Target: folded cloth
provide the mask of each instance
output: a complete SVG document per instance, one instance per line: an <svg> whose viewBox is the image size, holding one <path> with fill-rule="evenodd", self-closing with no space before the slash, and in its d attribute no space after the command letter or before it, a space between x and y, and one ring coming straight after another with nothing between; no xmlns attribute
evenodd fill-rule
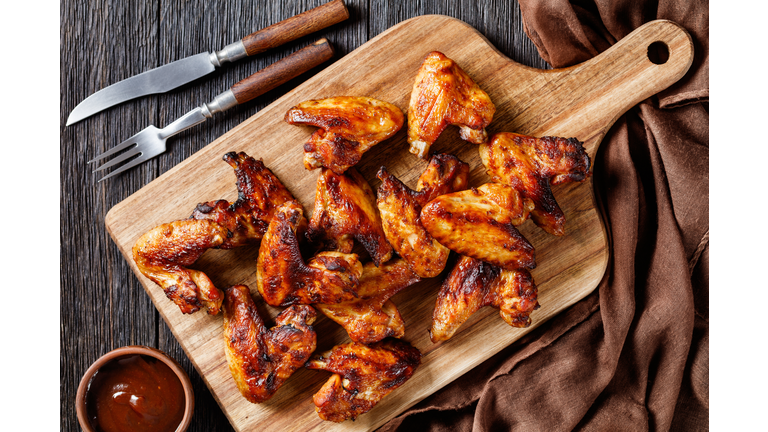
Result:
<svg viewBox="0 0 768 432"><path fill-rule="evenodd" d="M596 430L625 431L708 430L709 348L708 344L709 226L708 1L645 0L609 0L568 2L564 0L520 0L525 30L545 60L556 69L591 59L644 23L656 19L669 19L683 26L694 38L694 61L687 75L668 89L634 107L616 122L602 142L594 164L594 182L610 238L611 258L604 278L594 292L495 356L383 426L380 430L461 431L545 431Z"/></svg>

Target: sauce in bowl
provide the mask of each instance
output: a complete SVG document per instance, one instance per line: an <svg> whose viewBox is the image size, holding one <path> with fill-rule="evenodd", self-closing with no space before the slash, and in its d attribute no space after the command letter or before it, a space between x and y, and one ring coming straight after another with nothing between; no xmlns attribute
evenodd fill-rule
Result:
<svg viewBox="0 0 768 432"><path fill-rule="evenodd" d="M115 358L100 367L90 380L85 396L85 409L88 420L94 430L105 432L143 431L152 432L162 432L175 431L184 417L186 400L183 385L173 370L162 361L149 356L138 354L130 354Z"/></svg>

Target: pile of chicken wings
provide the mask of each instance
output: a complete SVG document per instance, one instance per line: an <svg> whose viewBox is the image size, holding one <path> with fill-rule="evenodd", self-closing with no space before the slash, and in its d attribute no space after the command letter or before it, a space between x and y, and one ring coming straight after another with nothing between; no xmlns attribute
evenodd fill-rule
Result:
<svg viewBox="0 0 768 432"><path fill-rule="evenodd" d="M376 192L354 167L364 154L402 129L406 116L394 104L366 97L343 96L301 102L285 114L286 123L317 127L304 146L304 168L319 171L313 212L307 217L302 206L264 163L243 153L228 152L223 159L235 169L238 198L234 203L222 200L198 204L189 218L157 226L142 236L133 247L133 258L140 272L159 285L184 314L205 308L210 315L224 310L225 354L235 383L247 401L263 403L301 366L334 374L312 398L321 419L337 422L358 417L410 378L421 361L421 352L403 339L405 323L391 297L424 279L438 277L447 266L452 251L458 258L440 287L429 332L432 342L448 340L471 315L484 306L496 307L509 326L526 327L531 324L530 314L539 307L537 288L530 271L536 267L535 247L515 228L529 219L549 234L564 235L566 220L549 186L586 179L591 163L581 143L576 138L532 137L509 132L486 133L496 110L488 95L453 60L436 51L426 56L416 77L407 112L407 138L411 153L429 162L413 190L382 166L376 174L381 183ZM284 308L271 329L265 326L248 287L240 284L220 291L204 273L188 268L209 248L229 249L259 243L256 273L258 295L269 305ZM430 148L449 125L458 126L461 139L479 145L480 157L492 181L476 187L469 185L469 165L450 154L430 154ZM351 341L314 356L317 340L313 326L318 310L345 329ZM356 244L366 251L370 261L354 252Z"/></svg>

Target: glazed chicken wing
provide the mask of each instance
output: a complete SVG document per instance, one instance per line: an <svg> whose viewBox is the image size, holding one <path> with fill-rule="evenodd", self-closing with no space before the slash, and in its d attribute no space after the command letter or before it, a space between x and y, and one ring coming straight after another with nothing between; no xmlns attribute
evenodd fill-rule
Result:
<svg viewBox="0 0 768 432"><path fill-rule="evenodd" d="M313 397L317 413L323 420L339 422L349 419L353 420L372 409L382 398L400 386L411 377L421 361L421 352L406 342L396 339L387 339L369 346L358 343L340 345L319 356L315 356L305 364L308 369L325 370L334 374Z"/></svg>
<svg viewBox="0 0 768 432"><path fill-rule="evenodd" d="M506 132L496 134L489 143L480 146L480 155L488 173L495 182L509 184L519 191L525 200L530 200L534 205L531 216L535 223L547 232L556 235L564 235L565 216L555 200L550 187L550 183L555 185L575 181L582 181L589 175L590 159L580 142L574 138L545 137L539 138Z"/></svg>
<svg viewBox="0 0 768 432"><path fill-rule="evenodd" d="M208 249L221 246L227 240L228 232L225 227L209 220L180 220L158 226L141 236L132 249L134 261L142 274L162 287L167 297L180 307L181 311L186 314L196 312L202 307L206 307L208 313L214 315L218 313L224 296L203 272L188 268Z"/></svg>
<svg viewBox="0 0 768 432"><path fill-rule="evenodd" d="M488 183L479 187L439 196L422 208L420 218L423 226L435 240L457 253L479 259L506 269L535 268L534 248L515 227L525 221L533 205L522 199L519 192L509 185Z"/></svg>
<svg viewBox="0 0 768 432"><path fill-rule="evenodd" d="M516 327L527 327L531 324L530 313L539 307L537 289L528 270L503 270L495 266L473 258L462 256L448 277L443 283L439 292L434 310L430 337L433 342L448 340L470 316L484 306L492 306L500 309L501 317L510 325Z"/></svg>
<svg viewBox="0 0 768 432"><path fill-rule="evenodd" d="M311 100L303 102L289 110L285 116L285 122L296 125L309 125L318 127L304 146L304 164L307 169L326 167L341 175L350 167L359 162L363 154L373 146L390 137L403 127L404 115L399 108L389 103L368 97L357 97L341 96L320 100Z"/></svg>
<svg viewBox="0 0 768 432"><path fill-rule="evenodd" d="M316 334L311 326L316 318L316 312L311 306L297 305L289 307L278 315L275 326L270 329L266 328L258 312L247 285L236 285L225 290L224 315L224 325L225 353L230 371L237 386L243 396L252 403L260 403L269 399L297 369L301 368L316 348Z"/></svg>
<svg viewBox="0 0 768 432"><path fill-rule="evenodd" d="M408 112L408 141L410 145L410 152L426 160L431 146L448 125L459 126L461 138L475 144L481 144L487 141L487 134L485 130L492 120L496 108L489 97L455 62L439 52L431 52L426 57L418 73L412 90Z"/></svg>
<svg viewBox="0 0 768 432"><path fill-rule="evenodd" d="M238 199L232 204L225 200L220 200L199 204L191 215L191 219L204 219L211 220L227 228L229 232L227 240L218 248L228 249L260 241L277 207L286 202L294 199L292 195L276 176L261 161L249 156L243 152L237 153L231 152L224 155L223 159L234 168L237 181Z"/></svg>
<svg viewBox="0 0 768 432"><path fill-rule="evenodd" d="M367 344L380 341L387 337L402 337L405 333L404 323L394 303L389 299L402 290L420 280L403 259L395 259L377 267L371 263L364 265L358 292L359 298L354 300L335 304L316 304L317 308L332 320L341 325L347 332L352 341Z"/></svg>
<svg viewBox="0 0 768 432"><path fill-rule="evenodd" d="M450 251L433 238L426 230L420 220L420 213L423 206L433 199L442 194L465 189L467 185L469 169L468 165L452 155L436 154L432 158L427 169L420 177L417 186L417 191L413 191L392 175L383 166L378 173L378 177L382 182L378 190L377 205L381 214L384 232L387 239L397 253L410 265L412 270L421 278L436 277L445 267Z"/></svg>
<svg viewBox="0 0 768 432"><path fill-rule="evenodd" d="M262 240L257 261L257 287L265 301L272 306L285 306L293 304L337 303L358 298L357 290L363 269L357 255L337 252L320 252L306 263L301 255L297 233L299 226L306 223L301 206L295 201L290 201L278 208Z"/></svg>
<svg viewBox="0 0 768 432"><path fill-rule="evenodd" d="M346 253L352 252L354 239L361 243L377 266L391 259L393 251L384 234L380 215L376 207L375 195L367 181L353 167L340 176L329 169L323 168L318 178L314 210L309 225L307 236L311 241L323 240L325 249Z"/></svg>

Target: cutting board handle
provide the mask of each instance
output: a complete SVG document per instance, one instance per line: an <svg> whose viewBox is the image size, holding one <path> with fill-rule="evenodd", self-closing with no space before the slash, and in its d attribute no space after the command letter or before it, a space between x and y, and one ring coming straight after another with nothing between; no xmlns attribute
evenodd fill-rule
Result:
<svg viewBox="0 0 768 432"><path fill-rule="evenodd" d="M539 135L574 136L587 143L591 154L599 142L616 119L636 104L665 89L684 76L692 63L694 50L691 37L681 26L669 20L657 20L645 24L620 40L609 49L588 61L568 68L551 70L548 74L544 74L548 82L557 82L556 88L543 86L538 97L556 101L561 108L544 118L522 120L528 123L525 128Z"/></svg>

